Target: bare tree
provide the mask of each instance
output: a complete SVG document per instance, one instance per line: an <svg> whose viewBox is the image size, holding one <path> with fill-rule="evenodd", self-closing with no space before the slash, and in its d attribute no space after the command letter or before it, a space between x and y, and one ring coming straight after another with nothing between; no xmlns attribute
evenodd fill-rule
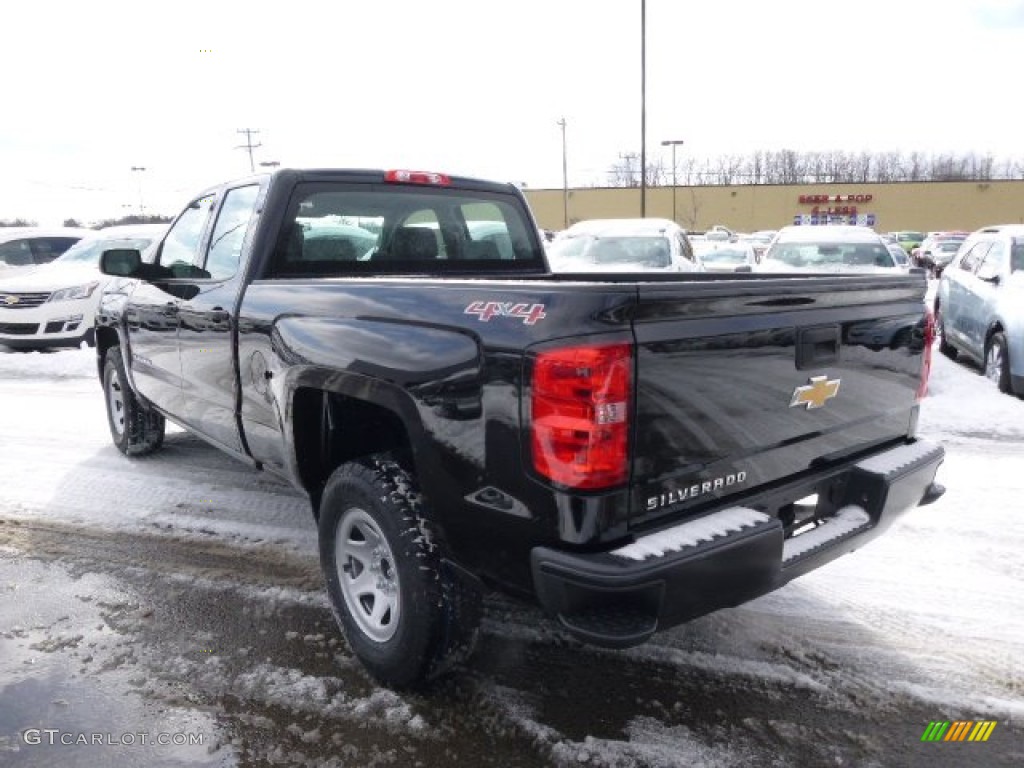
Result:
<svg viewBox="0 0 1024 768"><path fill-rule="evenodd" d="M613 187L639 187L641 182L640 175L640 161L639 154L634 152L627 152L619 154L619 161L613 164L608 171L609 185ZM646 177L647 187L665 186L670 182L670 176L662 159L655 161L648 162L646 168Z"/></svg>
<svg viewBox="0 0 1024 768"><path fill-rule="evenodd" d="M928 155L916 150L906 155L895 151L848 153L841 150L803 153L788 149L776 151L756 151L748 155L723 155L700 162L689 155L676 170L676 181L681 185L784 184L879 183L1008 179L1024 179L1024 161L1019 158L996 158L991 155L945 153ZM620 153L619 160L607 171L610 186L640 187L639 155L634 152ZM662 186L672 183L672 171L660 160L647 164L646 175L648 186Z"/></svg>
<svg viewBox="0 0 1024 768"><path fill-rule="evenodd" d="M698 217L701 206L697 196L696 190L694 186L690 186L689 192L690 194L690 205L684 209L682 218L686 229L691 231L697 228Z"/></svg>

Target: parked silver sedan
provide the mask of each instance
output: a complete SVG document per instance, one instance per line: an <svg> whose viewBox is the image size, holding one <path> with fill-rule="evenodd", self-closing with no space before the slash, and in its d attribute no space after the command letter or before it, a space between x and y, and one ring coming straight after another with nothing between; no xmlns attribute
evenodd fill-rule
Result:
<svg viewBox="0 0 1024 768"><path fill-rule="evenodd" d="M948 267L943 270L934 306L941 351L952 358L962 354L984 364L986 376L995 383L1002 392L1024 397L1024 225L1005 225L983 228L970 235Z"/></svg>

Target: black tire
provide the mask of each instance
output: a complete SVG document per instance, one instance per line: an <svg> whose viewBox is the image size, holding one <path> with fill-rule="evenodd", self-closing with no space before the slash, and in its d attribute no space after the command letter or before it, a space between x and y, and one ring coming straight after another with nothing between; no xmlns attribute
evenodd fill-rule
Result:
<svg viewBox="0 0 1024 768"><path fill-rule="evenodd" d="M102 383L107 410L108 423L114 445L125 455L138 456L151 453L162 447L165 431L165 421L163 416L154 411L144 409L128 385L121 349L113 347L106 353Z"/></svg>
<svg viewBox="0 0 1024 768"><path fill-rule="evenodd" d="M939 337L939 351L944 355L951 359L955 360L958 356L958 352L956 348L948 343L944 327L944 319L940 306L936 303L935 312L935 324L936 332Z"/></svg>
<svg viewBox="0 0 1024 768"><path fill-rule="evenodd" d="M413 476L387 455L378 455L344 464L334 471L326 485L321 503L319 525L320 559L334 615L354 654L378 681L397 688L414 687L443 674L472 653L481 616L482 594L444 562L438 539ZM359 583L364 574L372 578Z"/></svg>
<svg viewBox="0 0 1024 768"><path fill-rule="evenodd" d="M985 376L996 384L1001 393L1011 394L1011 385L1008 347L1005 336L1002 332L996 332L991 337L986 347L985 358Z"/></svg>

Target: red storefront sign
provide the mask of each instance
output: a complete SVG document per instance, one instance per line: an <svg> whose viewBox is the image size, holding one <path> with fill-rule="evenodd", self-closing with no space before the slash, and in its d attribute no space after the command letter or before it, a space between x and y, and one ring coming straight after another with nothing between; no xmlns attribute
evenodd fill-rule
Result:
<svg viewBox="0 0 1024 768"><path fill-rule="evenodd" d="M799 204L813 204L811 205L834 203L866 203L872 201L874 195L868 194L826 195L818 194L812 195L799 195Z"/></svg>

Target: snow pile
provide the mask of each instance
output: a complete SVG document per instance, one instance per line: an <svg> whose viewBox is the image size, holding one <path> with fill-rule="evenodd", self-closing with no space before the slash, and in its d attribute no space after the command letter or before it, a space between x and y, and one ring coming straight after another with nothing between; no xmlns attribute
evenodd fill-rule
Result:
<svg viewBox="0 0 1024 768"><path fill-rule="evenodd" d="M939 354L936 347L933 358L933 366L929 382L928 395L922 402L919 430L921 437L941 438L945 436L958 438L1004 439L1024 442L1024 402L1015 397L1001 393L993 383L986 380L979 371L968 364L952 361Z"/></svg>
<svg viewBox="0 0 1024 768"><path fill-rule="evenodd" d="M95 350L84 345L80 348L51 351L41 351L19 352L0 345L0 379L31 378L56 379L81 378L97 378L96 357Z"/></svg>

